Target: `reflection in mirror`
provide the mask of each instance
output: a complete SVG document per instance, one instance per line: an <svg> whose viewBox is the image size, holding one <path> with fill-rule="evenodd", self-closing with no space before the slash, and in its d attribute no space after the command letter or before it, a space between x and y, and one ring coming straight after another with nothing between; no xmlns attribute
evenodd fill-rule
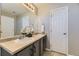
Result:
<svg viewBox="0 0 79 59"><path fill-rule="evenodd" d="M21 34L21 30L26 27L30 26L31 22L30 24L29 14L30 12L24 8L24 7L17 3L3 3L1 4L0 4L2 7L2 8L0 11L1 15L0 16L0 30L2 31L1 35L0 33L1 39L12 37L17 36L15 35L20 35ZM2 13L1 11L2 10Z"/></svg>

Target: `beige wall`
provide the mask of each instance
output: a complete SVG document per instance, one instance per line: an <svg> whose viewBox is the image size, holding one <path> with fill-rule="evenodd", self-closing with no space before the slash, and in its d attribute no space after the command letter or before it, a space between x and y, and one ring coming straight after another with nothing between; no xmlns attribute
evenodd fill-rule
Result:
<svg viewBox="0 0 79 59"><path fill-rule="evenodd" d="M68 26L69 30L69 42L68 40L69 46L68 44L69 48L69 54L74 55L78 55L79 57L79 46L78 48L79 42L79 25L78 27L79 23L79 4L75 4L71 6L70 5L69 14L69 28Z"/></svg>

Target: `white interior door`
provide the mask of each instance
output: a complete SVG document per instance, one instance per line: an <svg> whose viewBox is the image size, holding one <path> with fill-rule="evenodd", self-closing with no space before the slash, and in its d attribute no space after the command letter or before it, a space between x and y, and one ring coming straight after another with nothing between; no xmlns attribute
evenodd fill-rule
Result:
<svg viewBox="0 0 79 59"><path fill-rule="evenodd" d="M10 17L5 16L1 16L1 29L2 33L1 34L1 38L5 38L14 36L14 19Z"/></svg>
<svg viewBox="0 0 79 59"><path fill-rule="evenodd" d="M62 8L58 8L53 11L52 16L52 26L51 39L53 39L49 42L51 42L51 49L55 51L67 54L68 52L68 7L60 7Z"/></svg>

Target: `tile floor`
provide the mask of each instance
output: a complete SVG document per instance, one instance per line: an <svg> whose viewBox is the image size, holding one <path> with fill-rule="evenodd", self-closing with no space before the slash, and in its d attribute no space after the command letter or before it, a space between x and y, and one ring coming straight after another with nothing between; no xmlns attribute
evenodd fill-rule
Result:
<svg viewBox="0 0 79 59"><path fill-rule="evenodd" d="M52 52L46 51L45 51L43 55L44 56L67 56L65 55L60 53L54 52L50 51Z"/></svg>

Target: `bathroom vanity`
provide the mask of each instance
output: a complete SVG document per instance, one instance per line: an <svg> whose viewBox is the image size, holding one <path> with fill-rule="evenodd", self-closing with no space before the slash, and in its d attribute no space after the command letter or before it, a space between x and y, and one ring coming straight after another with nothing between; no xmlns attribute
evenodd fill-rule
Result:
<svg viewBox="0 0 79 59"><path fill-rule="evenodd" d="M38 35L33 35L33 36L28 38L28 37L23 38L25 39L17 40L16 39L12 40L3 42L0 43L0 55L3 56L41 56L45 50L46 46L46 42L47 36L46 34L36 34Z"/></svg>

